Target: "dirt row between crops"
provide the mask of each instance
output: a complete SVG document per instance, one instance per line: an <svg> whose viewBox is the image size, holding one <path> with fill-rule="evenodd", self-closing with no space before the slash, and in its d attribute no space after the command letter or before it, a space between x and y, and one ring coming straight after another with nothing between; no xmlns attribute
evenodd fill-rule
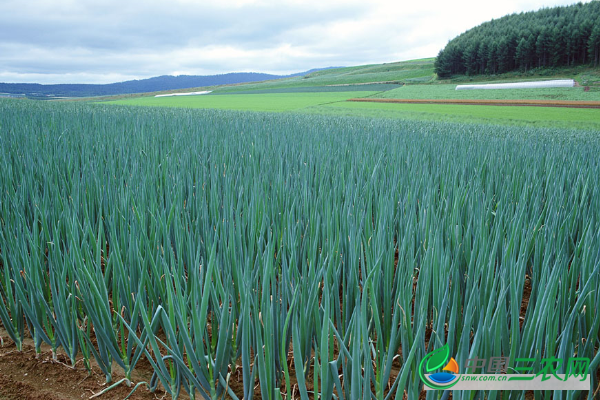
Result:
<svg viewBox="0 0 600 400"><path fill-rule="evenodd" d="M51 348L44 343L41 347L41 353L36 356L33 342L30 337L26 337L23 344L23 351L18 351L4 329L0 326L0 336L3 340L0 346L0 400L74 400L87 399L107 388L105 377L93 359L90 362L93 370L89 373L84 367L80 357L74 367L70 365L70 360L60 350L55 360L52 356ZM132 373L132 377L135 383L142 381L149 381L153 371L152 367L146 359L142 358ZM155 393L149 392L143 385L129 398L133 400L153 400L165 398L165 392L160 386ZM98 397L101 400L122 400L134 389L123 384ZM125 377L123 372L114 363L113 382L117 382ZM185 400L190 398L187 396L181 396Z"/></svg>
<svg viewBox="0 0 600 400"><path fill-rule="evenodd" d="M347 101L362 102L387 103L418 104L437 104L460 105L483 105L506 106L527 106L550 107L585 108L600 109L600 101L583 101L561 100L479 100L457 99L396 99L374 98L352 98Z"/></svg>

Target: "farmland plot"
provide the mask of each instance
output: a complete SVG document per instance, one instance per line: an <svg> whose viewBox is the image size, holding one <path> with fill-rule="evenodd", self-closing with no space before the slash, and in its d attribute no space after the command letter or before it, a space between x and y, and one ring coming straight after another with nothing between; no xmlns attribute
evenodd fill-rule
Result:
<svg viewBox="0 0 600 400"><path fill-rule="evenodd" d="M256 390L262 399L333 398L417 399L423 387L416 368L427 353L446 344L460 366L471 357L532 357L538 364L543 357L573 355L590 358L593 389L598 387L600 305L600 138L590 132L280 114L95 105L0 102L0 320L17 351L29 336L38 351L43 344L66 356L66 363L89 366L92 359L112 384L116 368L129 379L141 359L151 364L155 375L137 390L162 388L175 398L184 391L198 398L249 398ZM471 399L471 392L455 393L454 398ZM502 398L523 399L524 393L516 392ZM574 398L582 393L566 393L554 398ZM488 392L486 399L500 399L499 393Z"/></svg>

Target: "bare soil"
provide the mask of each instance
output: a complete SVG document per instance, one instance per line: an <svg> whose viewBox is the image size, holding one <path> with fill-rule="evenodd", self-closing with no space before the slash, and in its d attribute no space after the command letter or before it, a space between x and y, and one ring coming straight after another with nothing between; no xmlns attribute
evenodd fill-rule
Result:
<svg viewBox="0 0 600 400"><path fill-rule="evenodd" d="M90 374L79 361L72 367L69 358L59 352L54 361L51 350L48 346L42 346L40 354L36 356L33 343L30 339L26 339L21 353L17 350L12 340L8 339L5 331L0 330L0 336L5 340L0 349L0 400L63 400L87 399L106 388L112 384L106 384L104 375L97 366L92 364L92 370ZM134 383L145 381L149 381L152 375L152 368L146 360L141 360L131 375ZM136 400L151 400L163 398L166 394L160 387L152 394L142 384L129 399ZM123 384L98 397L100 399L124 399L134 389ZM120 368L115 365L113 376L113 384L125 377Z"/></svg>
<svg viewBox="0 0 600 400"><path fill-rule="evenodd" d="M531 283L531 279L527 274L524 283L523 294L521 304L519 321L520 329L523 330L523 324L529 303L530 298L532 289Z"/></svg>

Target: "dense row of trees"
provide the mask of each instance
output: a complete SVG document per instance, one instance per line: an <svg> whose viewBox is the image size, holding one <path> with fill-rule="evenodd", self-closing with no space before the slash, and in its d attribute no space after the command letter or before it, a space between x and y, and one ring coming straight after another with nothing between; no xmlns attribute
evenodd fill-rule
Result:
<svg viewBox="0 0 600 400"><path fill-rule="evenodd" d="M564 7L545 8L538 11L510 15L484 23L454 38L439 53L435 63L436 74L441 77L447 77L454 74L493 74L519 70L526 71L532 68L589 64L596 66L600 65L600 0L584 4L580 3Z"/></svg>

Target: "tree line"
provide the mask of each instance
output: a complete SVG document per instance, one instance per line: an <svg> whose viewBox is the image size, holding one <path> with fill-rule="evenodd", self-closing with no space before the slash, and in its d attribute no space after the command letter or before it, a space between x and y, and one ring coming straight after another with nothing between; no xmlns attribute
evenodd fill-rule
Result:
<svg viewBox="0 0 600 400"><path fill-rule="evenodd" d="M440 50L435 62L435 70L439 77L447 77L457 74L475 75L480 74L494 74L520 70L524 72L533 68L567 66L590 64L596 66L600 65L600 1L593 1L586 4L579 3L570 6L546 8L537 11L510 15L484 23L467 31L448 42L444 49Z"/></svg>

